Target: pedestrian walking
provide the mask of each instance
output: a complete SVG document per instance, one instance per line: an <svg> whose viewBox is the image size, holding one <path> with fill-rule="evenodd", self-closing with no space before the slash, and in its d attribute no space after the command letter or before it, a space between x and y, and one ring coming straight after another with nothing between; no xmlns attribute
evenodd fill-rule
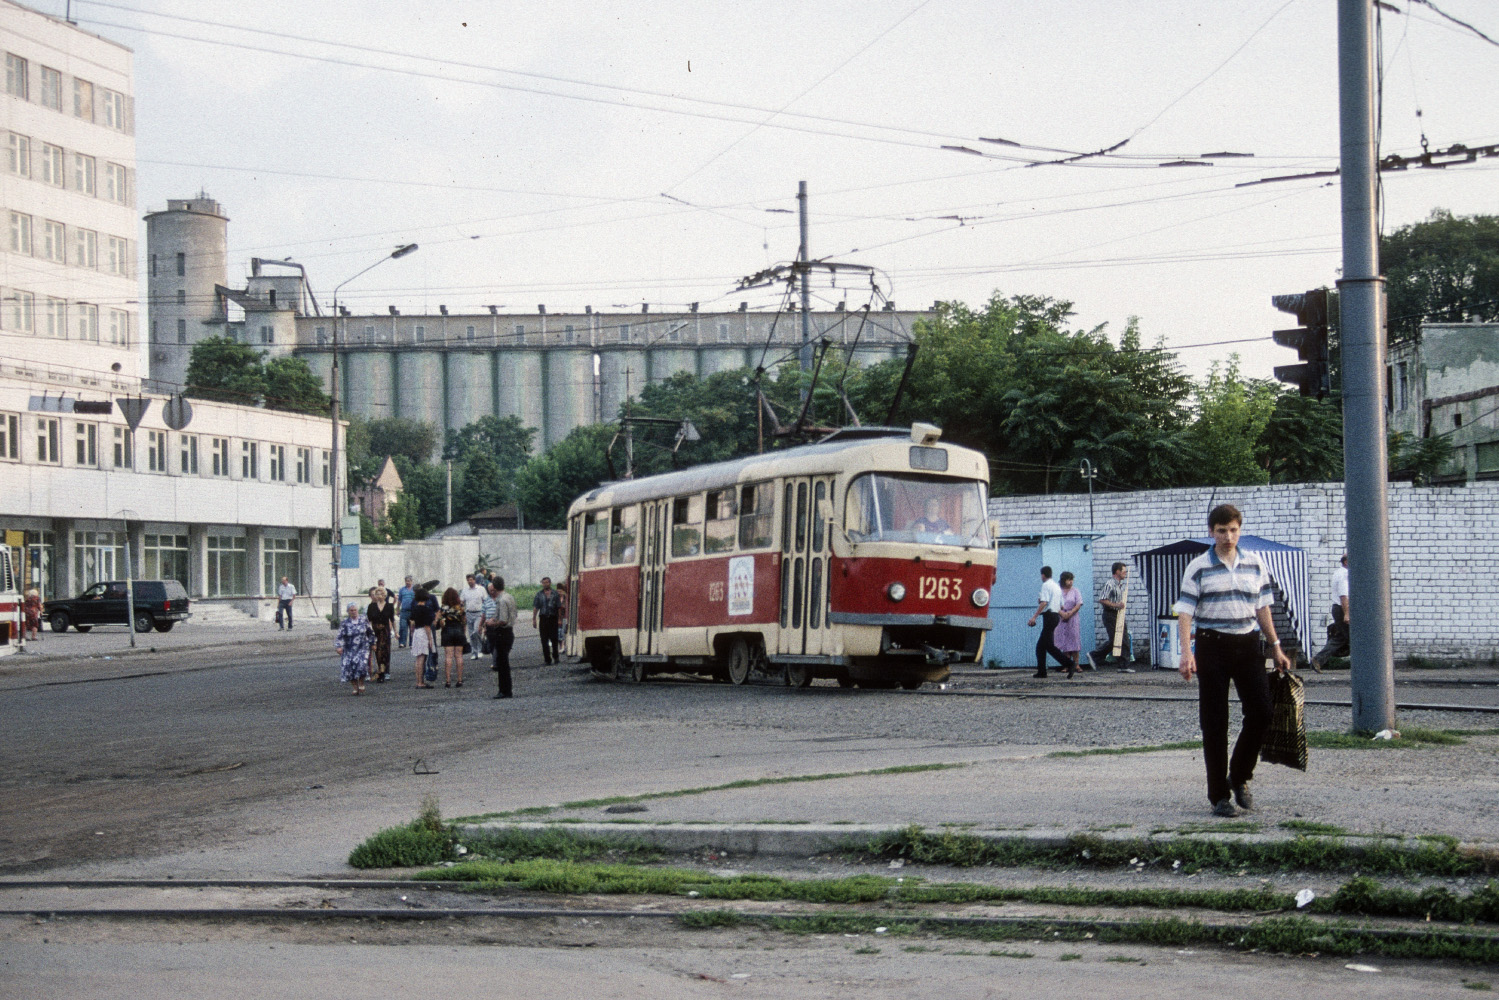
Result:
<svg viewBox="0 0 1499 1000"><path fill-rule="evenodd" d="M41 614L44 606L37 588L31 588L26 592L22 604L22 641L34 641L39 638L41 629Z"/></svg>
<svg viewBox="0 0 1499 1000"><path fill-rule="evenodd" d="M560 661L557 640L561 602L559 593L552 588L550 577L542 577L541 588L533 597L533 628L538 629L545 666Z"/></svg>
<svg viewBox="0 0 1499 1000"><path fill-rule="evenodd" d="M1312 658L1312 666L1319 672L1332 658L1350 656L1349 605L1349 579L1346 552L1341 558L1339 568L1333 573L1333 603L1331 609L1331 622L1327 627L1328 644Z"/></svg>
<svg viewBox="0 0 1499 1000"><path fill-rule="evenodd" d="M464 654L470 651L471 647L467 639L466 613L457 590L451 586L443 592L441 610L439 611L436 624L444 656L444 687L452 687L452 672L456 665L457 685L461 689L463 682Z"/></svg>
<svg viewBox="0 0 1499 1000"><path fill-rule="evenodd" d="M371 600L366 610L366 617L371 626L373 637L370 674L375 683L385 683L390 667L391 642L394 630L395 608L384 588L377 586L368 591Z"/></svg>
<svg viewBox="0 0 1499 1000"><path fill-rule="evenodd" d="M429 658L435 658L437 647L434 639L433 628L435 617L429 601L429 595L425 589L413 590L413 600L409 618L410 624L409 643L415 666L417 688L429 688L433 686L426 681L426 668ZM435 679L435 664L432 673Z"/></svg>
<svg viewBox="0 0 1499 1000"><path fill-rule="evenodd" d="M341 681L351 684L351 694L357 695L363 692L369 673L370 650L374 637L368 620L360 615L358 605L350 602L346 609L346 616L340 624L336 639L336 650L340 657L341 669Z"/></svg>
<svg viewBox="0 0 1499 1000"><path fill-rule="evenodd" d="M278 604L275 619L279 631L283 628L289 631L292 627L293 602L298 592L287 576L283 576L277 589Z"/></svg>
<svg viewBox="0 0 1499 1000"><path fill-rule="evenodd" d="M1111 576L1105 585L1098 602L1102 608L1105 631L1105 640L1103 645L1092 651L1087 658L1088 662L1084 669L1096 670L1099 662L1107 662L1107 658L1113 656L1114 640L1121 615L1125 613L1128 589L1129 566L1124 562L1115 562L1112 566ZM1129 665L1132 660L1132 640L1126 623L1120 646L1120 672L1133 672Z"/></svg>
<svg viewBox="0 0 1499 1000"><path fill-rule="evenodd" d="M1038 608L1028 621L1028 627L1034 627L1039 617L1042 623L1042 630L1036 646L1037 670L1035 677L1044 678L1048 676L1045 657L1049 654L1064 668L1068 668L1071 662L1055 644L1055 632L1060 620L1061 587L1052 579L1052 568L1044 565L1041 569L1042 584L1038 597Z"/></svg>
<svg viewBox="0 0 1499 1000"><path fill-rule="evenodd" d="M411 618L415 592L412 576L407 575L404 580L404 584L397 593L397 607L399 619L399 627L398 642L400 648L405 648L408 642Z"/></svg>
<svg viewBox="0 0 1499 1000"><path fill-rule="evenodd" d="M482 634L481 623L483 619L482 612L482 603L487 593L486 589L478 584L476 572L466 575L466 585L459 593L459 598L466 613L467 631L467 642L471 649L479 648Z"/></svg>
<svg viewBox="0 0 1499 1000"><path fill-rule="evenodd" d="M1073 584L1075 577L1070 571L1064 571L1059 578L1061 597L1059 604L1059 623L1054 637L1057 648L1069 657L1067 675L1070 680L1075 675L1082 646L1079 615L1083 602L1080 592Z"/></svg>
<svg viewBox="0 0 1499 1000"><path fill-rule="evenodd" d="M493 656L492 668L497 674L498 689L494 699L512 698L512 682L509 657L514 641L514 625L518 617L518 609L513 596L506 592L503 578L495 575L490 582L485 607L485 625Z"/></svg>
<svg viewBox="0 0 1499 1000"><path fill-rule="evenodd" d="M1230 817L1254 807L1250 784L1271 716L1271 699L1262 643L1268 643L1276 669L1284 673L1292 667L1277 638L1270 608L1273 598L1270 576L1262 561L1252 552L1238 548L1243 515L1231 504L1220 504L1210 512L1207 523L1214 540L1213 547L1186 565L1176 606L1181 653L1178 670L1185 681L1197 676L1199 691L1199 713L1208 795L1215 816ZM1228 695L1230 683L1237 689L1243 712L1242 728L1230 759L1227 746L1229 716ZM1196 626L1196 652L1191 642L1194 622Z"/></svg>

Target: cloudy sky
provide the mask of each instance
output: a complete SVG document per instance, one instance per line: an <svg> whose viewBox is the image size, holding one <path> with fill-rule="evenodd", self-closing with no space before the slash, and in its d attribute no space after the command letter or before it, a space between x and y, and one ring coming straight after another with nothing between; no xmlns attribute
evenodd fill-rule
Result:
<svg viewBox="0 0 1499 1000"><path fill-rule="evenodd" d="M636 4L261 0L253 5L215 0L72 0L75 21L134 48L141 210L206 189L230 215L230 281L242 280L250 255L304 262L320 295L402 242L422 249L359 278L342 295L355 309L565 309L631 307L776 308L775 291L735 292L735 279L796 254L796 182L810 185L812 255L878 267L883 289L903 309L951 299L979 304L995 290L1071 299L1079 327L1139 318L1145 338L1179 346L1255 337L1264 342L1185 348L1181 359L1194 373L1238 350L1252 375L1295 359L1267 338L1291 319L1271 309L1268 297L1337 280L1339 190L1327 177L1239 187L1247 181L1337 166L1335 0L966 2L939 0L784 3L653 2ZM1499 49L1419 0L1393 0L1383 15L1383 153L1499 140ZM1498 159L1444 171L1416 170L1385 176L1386 228L1418 221L1440 206L1461 214L1499 212ZM1487 0L1433 0L1441 11L1499 39L1499 9ZM869 298L858 280L816 288L821 304ZM1064 165L1029 165L1119 145L1115 154ZM61 15L65 0L33 0L40 9Z"/></svg>

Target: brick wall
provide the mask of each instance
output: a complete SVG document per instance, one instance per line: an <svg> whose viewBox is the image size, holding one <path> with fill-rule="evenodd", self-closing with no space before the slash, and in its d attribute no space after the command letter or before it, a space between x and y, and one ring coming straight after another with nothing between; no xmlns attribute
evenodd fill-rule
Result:
<svg viewBox="0 0 1499 1000"><path fill-rule="evenodd" d="M1499 590L1490 584L1490 575L1499 563L1499 482L1481 481L1461 487L1419 488L1403 482L1389 485L1394 647L1397 657L1486 658L1499 654ZM1231 502L1244 513L1244 531L1303 549L1307 555L1313 648L1322 646L1331 598L1331 576L1344 549L1346 535L1342 483L1231 487L1094 494L1093 503L1094 530L1103 535L1093 546L1095 588L1101 589L1113 561L1129 562L1134 576L1133 554L1184 538L1206 536L1206 514L1216 503ZM1089 531L1089 500L1086 494L1003 496L990 501L990 513L1002 534ZM1144 602L1130 602L1130 628L1139 639L1153 632Z"/></svg>

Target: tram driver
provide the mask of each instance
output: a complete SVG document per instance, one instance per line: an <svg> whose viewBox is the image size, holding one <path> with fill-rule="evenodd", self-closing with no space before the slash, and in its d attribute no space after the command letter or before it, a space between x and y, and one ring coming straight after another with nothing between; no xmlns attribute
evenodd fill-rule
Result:
<svg viewBox="0 0 1499 1000"><path fill-rule="evenodd" d="M941 517L941 502L938 497L930 496L924 502L923 515L912 522L910 526L910 530L919 534L952 534L951 525Z"/></svg>

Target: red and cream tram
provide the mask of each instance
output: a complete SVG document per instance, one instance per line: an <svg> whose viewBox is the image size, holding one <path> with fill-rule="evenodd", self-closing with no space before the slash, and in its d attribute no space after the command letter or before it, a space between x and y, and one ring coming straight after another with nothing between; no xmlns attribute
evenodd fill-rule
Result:
<svg viewBox="0 0 1499 1000"><path fill-rule="evenodd" d="M852 427L813 444L649 477L605 484L574 501L569 513L567 653L588 659L597 673L642 681L649 672L701 671L742 685L756 671L804 687L820 676L848 686L913 688L946 678L952 662L976 662L981 655L996 561L987 526L987 459L978 451L941 443L937 427L918 423L909 430Z"/></svg>

